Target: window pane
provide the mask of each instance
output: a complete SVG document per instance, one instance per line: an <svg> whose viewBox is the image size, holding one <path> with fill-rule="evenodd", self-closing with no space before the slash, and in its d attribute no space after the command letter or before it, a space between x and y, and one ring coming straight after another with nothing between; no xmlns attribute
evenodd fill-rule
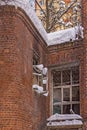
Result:
<svg viewBox="0 0 87 130"><path fill-rule="evenodd" d="M78 104L74 104L72 105L72 109L76 114L80 114L80 105Z"/></svg>
<svg viewBox="0 0 87 130"><path fill-rule="evenodd" d="M60 71L57 71L53 72L53 78L54 86L58 86L61 85L61 72Z"/></svg>
<svg viewBox="0 0 87 130"><path fill-rule="evenodd" d="M64 88L63 91L63 101L70 101L70 88Z"/></svg>
<svg viewBox="0 0 87 130"><path fill-rule="evenodd" d="M79 86L73 86L72 89L72 101L79 101L80 100L79 97Z"/></svg>
<svg viewBox="0 0 87 130"><path fill-rule="evenodd" d="M63 80L63 84L65 85L69 85L70 83L70 70L64 70L62 73L63 78L62 76Z"/></svg>
<svg viewBox="0 0 87 130"><path fill-rule="evenodd" d="M55 106L53 106L53 114L55 114L56 113L61 114L61 106L59 105Z"/></svg>
<svg viewBox="0 0 87 130"><path fill-rule="evenodd" d="M76 67L72 69L72 83L74 84L79 83L79 67Z"/></svg>
<svg viewBox="0 0 87 130"><path fill-rule="evenodd" d="M70 105L63 105L63 114L70 114Z"/></svg>
<svg viewBox="0 0 87 130"><path fill-rule="evenodd" d="M60 88L58 89L54 89L53 97L53 101L54 103L57 102L61 102L61 89Z"/></svg>

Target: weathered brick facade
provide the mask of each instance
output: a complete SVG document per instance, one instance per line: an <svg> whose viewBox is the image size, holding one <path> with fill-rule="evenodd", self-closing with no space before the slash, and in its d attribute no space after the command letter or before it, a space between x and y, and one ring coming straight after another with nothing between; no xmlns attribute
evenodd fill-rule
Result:
<svg viewBox="0 0 87 130"><path fill-rule="evenodd" d="M84 66L83 62L84 64L83 59L84 61L83 57L84 57L83 51L84 53L84 48L82 42L84 41L78 41L73 43L66 43L62 45L51 46L47 49L49 50L48 59L49 59L47 63L49 66L48 65L49 71L49 77L50 83L49 87L51 84L52 79L50 75L51 75L51 70L57 67L66 66L71 66L69 65L75 66L73 65L78 64L80 68L80 73L84 73L83 72L83 64ZM83 89L83 85L81 79L82 81L82 77L80 77L80 82L81 86L80 84L81 88L80 86L81 92ZM84 74L80 74L82 75ZM81 94L80 96L82 96Z"/></svg>
<svg viewBox="0 0 87 130"><path fill-rule="evenodd" d="M27 17L25 13L20 9L19 8L17 12L14 7L10 7L6 6L8 7L0 7L0 130L40 130L45 127L46 116L45 112L46 104L45 102L46 98L35 93L32 89L32 68L33 48L33 44L39 44L38 48L39 54L42 58L40 60L41 64L44 57L44 63L45 61L44 55L46 54L45 44L45 42L43 46L38 43L42 42L42 41L40 37L37 33L30 21Z"/></svg>
<svg viewBox="0 0 87 130"><path fill-rule="evenodd" d="M87 35L87 25L86 27L87 21L87 2L86 0L82 0L82 25L84 28L84 38L83 40L79 40L75 42L66 43L47 47L47 45L27 15L23 10L19 8L17 9L16 10L14 6L1 6L0 9L0 130L46 130L46 119L52 114L51 97L51 70L55 67L64 65L79 64L80 70L80 113L84 120L84 126L83 130L87 130ZM48 67L49 71L48 70L49 84L49 96L47 97L42 96L44 95L38 95L32 88L32 73L33 53L36 52L39 58L39 63L41 63Z"/></svg>

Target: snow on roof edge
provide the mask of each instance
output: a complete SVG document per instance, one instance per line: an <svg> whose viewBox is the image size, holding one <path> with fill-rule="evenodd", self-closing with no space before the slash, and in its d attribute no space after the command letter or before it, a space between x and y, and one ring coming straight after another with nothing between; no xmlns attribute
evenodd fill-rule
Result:
<svg viewBox="0 0 87 130"><path fill-rule="evenodd" d="M48 45L52 45L64 43L66 42L78 40L79 35L81 38L84 38L83 33L83 27L81 26L76 26L71 28L70 28L63 30L62 30L55 32L47 34L48 36ZM78 35L77 37L75 36Z"/></svg>
<svg viewBox="0 0 87 130"><path fill-rule="evenodd" d="M44 28L40 20L36 15L35 11L34 10L30 5L29 0L15 0L15 2L13 1L8 1L8 3L6 4L10 5L14 5L17 10L17 6L18 7L22 8L29 17L33 23L36 28L39 32L47 44L48 40L47 37L47 33ZM3 2L0 2L0 5L6 5L5 2L1 1Z"/></svg>
<svg viewBox="0 0 87 130"><path fill-rule="evenodd" d="M63 30L51 33L47 33L44 28L40 20L36 15L35 11L33 9L30 5L28 0L15 0L15 3L14 1L10 1L9 0L8 5L14 5L16 8L19 7L23 9L29 17L33 23L34 25L41 35L43 39L44 39L48 46L53 45L59 44L63 43L68 42L71 40L73 41L76 40L76 34L77 34L79 30L77 26L75 27ZM83 37L83 29L80 25L81 35L82 39ZM3 2L0 2L1 5L5 5L6 4L2 1Z"/></svg>

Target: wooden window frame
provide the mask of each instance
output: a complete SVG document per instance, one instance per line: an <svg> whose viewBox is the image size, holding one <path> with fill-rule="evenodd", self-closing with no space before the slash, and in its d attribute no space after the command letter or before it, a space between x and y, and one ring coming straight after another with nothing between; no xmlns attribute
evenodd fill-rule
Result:
<svg viewBox="0 0 87 130"><path fill-rule="evenodd" d="M61 102L59 102L53 103L53 107L54 106L60 105L61 107L61 113L59 114L63 114L63 105L65 105L69 104L70 105L70 109L72 109L73 104L77 105L75 104L79 105L78 104L80 105L80 100L76 101L73 101L72 98L72 88L76 86L78 86L80 89L80 87L79 83L75 84L72 84L72 70L70 66L70 68L66 67L68 68L63 69L65 68L58 69L58 71L61 71L61 74L63 70L67 70L70 69L70 78L71 84L70 85L66 85L54 86L53 84L53 90L56 89L60 88L61 90L61 99L62 97ZM63 101L63 94L64 88L69 88L70 90L70 101ZM73 66L73 68L76 67L78 67L79 70L79 66ZM61 82L62 80L62 73L61 75ZM63 84L62 81L61 84ZM53 75L52 74L52 76L53 76Z"/></svg>

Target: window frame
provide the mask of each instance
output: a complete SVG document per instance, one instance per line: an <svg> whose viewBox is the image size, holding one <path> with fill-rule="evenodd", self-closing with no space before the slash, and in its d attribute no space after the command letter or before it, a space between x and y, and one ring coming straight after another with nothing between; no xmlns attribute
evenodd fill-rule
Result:
<svg viewBox="0 0 87 130"><path fill-rule="evenodd" d="M79 65L74 65L76 66L72 66L70 67L68 66L64 68L65 67L61 67L53 69L52 72L52 74L54 70L62 71L65 70L69 70L70 69L70 74L71 72L70 77L71 83L70 85L62 85L54 87L54 85L52 85L53 87L51 88L53 88L52 91L55 90L53 89L57 89L60 88L61 90L61 99L62 97L61 102L58 102L54 103L53 100L53 96L52 97L52 113L54 113L53 110L54 112L53 108L54 109L53 107L59 105L61 106L61 114L63 114L63 105L71 104L70 105L71 107L70 108L71 110L73 105L78 105L78 103L80 108L80 98L79 96L79 100L77 101L73 101L72 97L73 99L72 94L72 88L76 86L77 87L78 85L79 89L79 93L80 91L80 83L74 84L72 82L72 71L71 71L72 69L71 68L78 67L79 73L79 80L80 78L80 74ZM65 88L69 88L70 90L70 101L63 101L63 92ZM53 78L53 73L52 75L52 80ZM52 96L53 94L54 96L53 92L52 92ZM80 96L80 94L78 95ZM61 77L62 79L62 76ZM79 111L80 111L80 110L79 109Z"/></svg>

